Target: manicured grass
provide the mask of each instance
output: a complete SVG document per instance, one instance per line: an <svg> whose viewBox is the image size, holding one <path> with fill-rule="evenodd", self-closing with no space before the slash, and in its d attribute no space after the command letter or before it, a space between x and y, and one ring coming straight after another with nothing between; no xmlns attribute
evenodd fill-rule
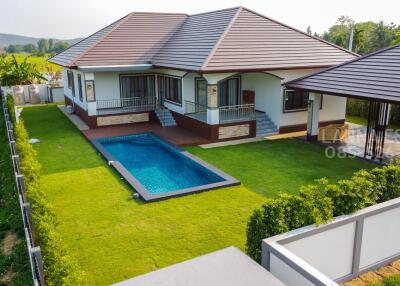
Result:
<svg viewBox="0 0 400 286"><path fill-rule="evenodd" d="M18 53L14 54L18 62L25 60L23 59L29 56L28 62L36 64L40 72L48 72L47 67L51 67L52 71L55 72L61 71L61 66L48 62L49 55L46 55L41 57L28 54L24 53Z"/></svg>
<svg viewBox="0 0 400 286"><path fill-rule="evenodd" d="M226 247L232 244L244 249L246 221L255 208L260 206L267 196L274 195L279 191L288 191L293 192L303 183L309 183L322 176L328 176L333 180L351 175L353 171L371 166L361 161L353 160L325 159L321 148L290 140L259 143L205 150L193 146L187 149L243 181L241 186L221 189L153 203L145 203L132 200L130 190L119 177L105 162L79 132L55 106L26 107L22 114L31 137L38 138L41 142L34 145L43 168L42 185L48 199L52 205L60 223L59 230L68 248L84 271L86 284L95 285L109 284Z"/></svg>
<svg viewBox="0 0 400 286"><path fill-rule="evenodd" d="M16 189L13 169L3 113L2 105L0 103L0 285L33 285L32 280L29 258L18 198L18 193Z"/></svg>
<svg viewBox="0 0 400 286"><path fill-rule="evenodd" d="M341 159L338 158L330 159L325 156L324 148L316 145L300 142L295 139L282 139L230 146L207 149L195 146L186 148L187 150L224 170L231 175L239 179L247 188L264 196L274 196L281 192L294 193L298 191L299 186L312 183L319 178L325 177L334 182L340 179L348 178L354 171L364 168L370 168L376 166L360 160L347 158Z"/></svg>

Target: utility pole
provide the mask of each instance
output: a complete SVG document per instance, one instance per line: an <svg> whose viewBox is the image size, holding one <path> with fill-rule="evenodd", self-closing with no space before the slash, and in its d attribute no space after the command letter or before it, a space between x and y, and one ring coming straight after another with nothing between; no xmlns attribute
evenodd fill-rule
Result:
<svg viewBox="0 0 400 286"><path fill-rule="evenodd" d="M348 48L351 52L353 49L353 42L354 36L355 24L354 20L353 22L352 20L350 25L351 25L350 29L351 27L350 33L349 44Z"/></svg>

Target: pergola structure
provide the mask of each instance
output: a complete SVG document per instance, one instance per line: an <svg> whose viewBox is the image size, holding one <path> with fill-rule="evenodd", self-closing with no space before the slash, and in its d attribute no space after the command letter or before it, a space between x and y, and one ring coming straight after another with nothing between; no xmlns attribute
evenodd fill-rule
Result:
<svg viewBox="0 0 400 286"><path fill-rule="evenodd" d="M285 83L286 88L309 92L308 118L307 129L307 139L312 140L318 136L319 109L322 94L352 98L364 99L370 101L364 156L369 158L382 160L383 156L383 149L389 112L389 104L400 104L400 44L389 48L372 53L319 72L291 81Z"/></svg>

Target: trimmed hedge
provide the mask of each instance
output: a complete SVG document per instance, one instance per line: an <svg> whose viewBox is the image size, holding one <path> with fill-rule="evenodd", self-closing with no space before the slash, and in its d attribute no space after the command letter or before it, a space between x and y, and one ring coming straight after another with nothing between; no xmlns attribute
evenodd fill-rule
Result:
<svg viewBox="0 0 400 286"><path fill-rule="evenodd" d="M10 115L11 119L12 122L16 122L15 105L13 98L11 94L7 94L6 98L8 110Z"/></svg>
<svg viewBox="0 0 400 286"><path fill-rule="evenodd" d="M75 261L69 256L57 231L57 220L53 213L51 206L47 201L44 194L40 189L40 171L41 167L38 161L36 152L29 142L29 136L22 120L17 123L14 122L14 129L17 147L20 158L21 173L24 175L27 197L32 207L32 216L35 232L35 237L37 244L41 246L43 258L45 275L47 285L81 285L83 273L79 269Z"/></svg>
<svg viewBox="0 0 400 286"><path fill-rule="evenodd" d="M262 205L261 209L255 210L249 219L247 226L247 234L246 251L248 255L258 262L261 262L261 243L263 239L311 224L320 224L328 222L333 217L351 213L371 205L395 198L400 197L400 166L396 161L391 164L380 168L376 168L370 171L362 170L355 173L351 179L346 180L342 180L335 184L329 184L326 179L322 179L318 180L316 185L310 185L301 187L299 195L280 194L277 198L269 199Z"/></svg>

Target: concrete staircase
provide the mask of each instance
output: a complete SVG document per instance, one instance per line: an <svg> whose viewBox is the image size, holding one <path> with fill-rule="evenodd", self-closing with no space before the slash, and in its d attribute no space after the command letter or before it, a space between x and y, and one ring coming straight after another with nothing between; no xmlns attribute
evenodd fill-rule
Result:
<svg viewBox="0 0 400 286"><path fill-rule="evenodd" d="M157 107L155 110L155 112L157 116L160 121L161 125L164 127L172 126L176 126L177 125L174 119L170 110L164 107Z"/></svg>
<svg viewBox="0 0 400 286"><path fill-rule="evenodd" d="M257 125L256 133L256 137L264 137L270 135L276 134L278 133L278 129L277 128L273 122L266 113L258 112L256 114L256 127Z"/></svg>

